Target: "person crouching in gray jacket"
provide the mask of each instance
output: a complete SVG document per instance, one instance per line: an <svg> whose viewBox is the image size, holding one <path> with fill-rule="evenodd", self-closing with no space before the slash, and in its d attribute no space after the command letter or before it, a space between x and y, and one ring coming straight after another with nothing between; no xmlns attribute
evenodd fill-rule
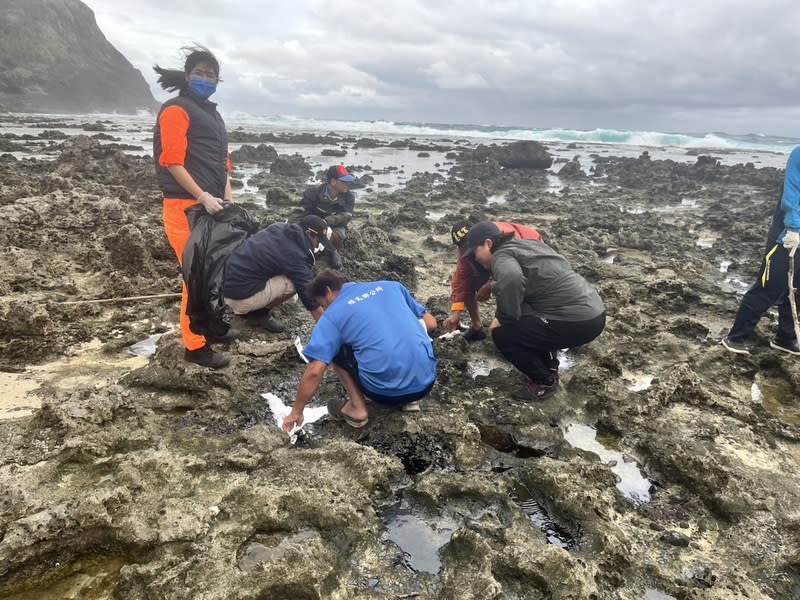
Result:
<svg viewBox="0 0 800 600"><path fill-rule="evenodd" d="M533 240L514 240L512 234L504 234L493 222L481 222L471 228L465 241L464 256L473 256L476 261L492 273L494 283L492 291L496 298L496 315L490 326L493 341L501 353L528 378L527 387L512 395L518 400L542 400L554 394L559 385L557 353L559 349L580 346L597 338L604 329L606 316L605 307L597 292L579 275L572 269L567 260L542 242Z"/></svg>

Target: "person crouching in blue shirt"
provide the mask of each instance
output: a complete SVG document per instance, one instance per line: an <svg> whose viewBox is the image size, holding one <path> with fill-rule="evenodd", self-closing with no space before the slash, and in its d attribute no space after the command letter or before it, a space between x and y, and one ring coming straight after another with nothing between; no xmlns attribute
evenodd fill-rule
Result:
<svg viewBox="0 0 800 600"><path fill-rule="evenodd" d="M303 409L313 398L328 366L332 363L350 397L345 403L329 402L328 409L331 416L355 428L367 425L368 417L365 395L377 403L407 410L418 410L418 401L429 393L436 381L437 363L428 333L437 327L436 319L397 281L351 282L340 272L328 269L318 274L307 287L307 292L324 310L312 333L310 341L303 352L310 362L299 384L294 405L282 425L286 431L303 424Z"/></svg>

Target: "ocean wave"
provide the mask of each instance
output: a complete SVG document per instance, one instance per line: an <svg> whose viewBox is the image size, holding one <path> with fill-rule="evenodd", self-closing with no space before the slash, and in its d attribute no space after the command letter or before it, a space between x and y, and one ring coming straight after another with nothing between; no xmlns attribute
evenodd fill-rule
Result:
<svg viewBox="0 0 800 600"><path fill-rule="evenodd" d="M315 132L330 132L371 136L382 135L408 137L420 136L496 140L531 140L543 142L582 143L660 147L722 149L735 150L745 150L749 149L787 154L800 143L798 139L770 136L759 134L731 135L721 132L697 133L678 133L608 129L594 129L590 130L549 128L528 128L475 124L408 123L386 120L374 120L368 121L306 118L289 115L259 116L241 112L232 112L224 115L230 127L238 126L271 130L281 130Z"/></svg>

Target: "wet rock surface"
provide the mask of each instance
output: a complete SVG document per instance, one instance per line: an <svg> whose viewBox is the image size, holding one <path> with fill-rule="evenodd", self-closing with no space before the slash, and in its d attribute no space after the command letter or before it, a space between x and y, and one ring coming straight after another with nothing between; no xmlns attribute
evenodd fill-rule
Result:
<svg viewBox="0 0 800 600"><path fill-rule="evenodd" d="M291 343L296 335L307 341L313 322L299 304L279 309L288 331L274 335L234 322L244 335L223 349L233 358L229 368L213 372L182 361L176 298L76 304L69 301L178 292L180 272L162 231L160 202L148 157L132 157L90 138L61 141L49 160L0 161L4 262L0 271L0 354L4 371L18 371L76 353L92 339L110 361L149 335L162 333L156 354L140 368L98 369L39 388L42 407L29 417L0 421L0 598L515 598L635 599L654 589L675 598L791 598L800 595L798 361L768 349L775 323L764 318L753 356L733 356L717 343L732 321L740 297L730 279L752 280L783 171L699 160L685 164L649 158L596 157L589 174L570 166L569 186L553 192L541 171L503 167L483 151L462 151L448 174L417 173L401 190L362 198L341 254L347 274L356 279L394 278L403 282L440 320L447 315L454 253L449 241L450 219L469 217L515 221L534 226L598 289L608 308L608 327L598 341L562 355L562 390L543 403L523 403L510 396L524 381L487 340L470 344L461 337L433 339L440 365L438 382L418 413L401 413L370 405L370 425L361 431L324 419L291 447L260 394L271 391L290 403L304 367ZM245 205L262 224L293 217L309 166L296 158L279 159L282 168L261 173L261 199ZM574 423L594 428L597 443L620 453L613 462L568 441L565 433ZM617 467L634 465L651 483L647 501L623 493ZM333 373L327 373L316 404L345 393ZM275 137L238 132L242 142L272 143ZM349 141L364 149L381 143L367 138ZM340 143L333 133L305 143ZM487 323L493 313L491 301L480 308ZM429 210L445 214L439 221L425 218ZM489 204L488 197L503 193L505 202Z"/></svg>

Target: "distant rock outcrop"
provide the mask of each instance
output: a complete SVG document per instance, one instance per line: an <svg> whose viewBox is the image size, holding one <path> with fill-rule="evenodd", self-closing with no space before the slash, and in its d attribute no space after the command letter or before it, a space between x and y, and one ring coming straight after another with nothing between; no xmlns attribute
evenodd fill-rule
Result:
<svg viewBox="0 0 800 600"><path fill-rule="evenodd" d="M519 169L544 170L549 169L553 162L552 157L543 144L535 141L517 141L501 146L494 144L487 146L483 144L478 145L471 154L472 160L483 162L489 159L493 159L501 166L506 168Z"/></svg>
<svg viewBox="0 0 800 600"><path fill-rule="evenodd" d="M0 110L26 112L105 112L134 113L138 109L155 109L157 104L142 74L119 52L110 44L98 27L92 10L79 0L3 0L0 4Z"/></svg>

